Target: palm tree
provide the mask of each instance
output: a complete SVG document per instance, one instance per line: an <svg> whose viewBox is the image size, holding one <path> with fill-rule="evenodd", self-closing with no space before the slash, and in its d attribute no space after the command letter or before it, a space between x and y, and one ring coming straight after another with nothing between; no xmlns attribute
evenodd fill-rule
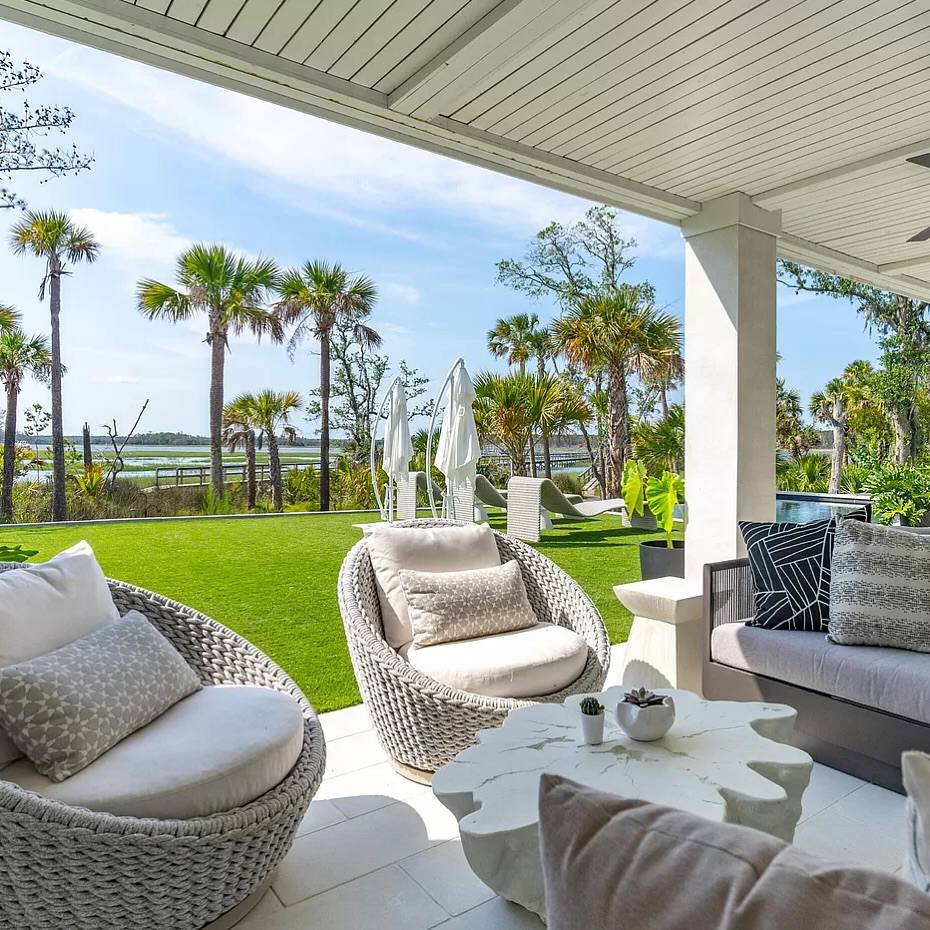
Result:
<svg viewBox="0 0 930 930"><path fill-rule="evenodd" d="M7 521L13 521L13 487L15 475L18 396L24 379L28 374L44 381L48 379L52 363L50 350L46 339L40 335L27 336L20 328L0 330L0 382L4 386L6 397L6 409L4 433L2 491L0 495L0 516Z"/></svg>
<svg viewBox="0 0 930 930"><path fill-rule="evenodd" d="M140 280L137 287L137 301L140 312L149 319L165 319L175 322L191 320L201 313L206 317L207 329L205 339L211 350L211 375L209 399L212 492L217 499L222 499L225 493L222 462L225 354L229 346L229 336L248 330L258 337L268 334L273 341L283 341L283 330L279 319L265 308L266 301L278 284L280 271L272 260L261 258L250 260L236 255L221 245L195 244L180 254L176 264L177 288L149 279Z"/></svg>
<svg viewBox="0 0 930 930"><path fill-rule="evenodd" d="M526 373L526 364L537 353L539 332L538 328L539 320L537 315L521 313L505 318L498 319L493 328L489 330L487 336L488 348L493 357L506 358L508 365L517 366L521 375Z"/></svg>
<svg viewBox="0 0 930 930"><path fill-rule="evenodd" d="M846 457L846 441L847 411L844 385L841 378L833 378L821 392L816 392L811 396L809 407L812 416L819 421L831 425L833 432L833 444L828 494L839 494L841 485L843 469Z"/></svg>
<svg viewBox="0 0 930 930"><path fill-rule="evenodd" d="M650 474L660 474L665 470L678 474L683 465L684 453L684 408L678 404L669 405L667 415L657 422L642 421L633 428L632 442L634 455Z"/></svg>
<svg viewBox="0 0 930 930"><path fill-rule="evenodd" d="M329 417L331 366L330 340L333 327L340 321L354 321L354 339L367 349L381 345L381 336L365 322L371 312L377 297L376 287L370 279L361 275L352 277L339 265L317 260L308 262L285 273L278 287L280 299L276 310L282 323L295 325L288 345L292 355L300 342L314 337L320 342L320 506L325 512L330 506L330 434Z"/></svg>
<svg viewBox="0 0 930 930"><path fill-rule="evenodd" d="M283 511L283 482L278 444L279 436L292 443L296 436L296 430L290 422L290 416L302 409L303 403L299 394L294 391L276 392L267 388L253 396L247 395L246 405L250 408L255 426L260 430L268 444L270 477L272 486L273 506L276 511Z"/></svg>
<svg viewBox="0 0 930 930"><path fill-rule="evenodd" d="M534 376L517 371L506 374L487 372L479 373L474 382L476 391L475 416L479 436L502 449L510 458L512 472L517 475L524 475L527 450L535 428L558 429L589 420L591 416L590 408L572 387L553 375Z"/></svg>
<svg viewBox="0 0 930 930"><path fill-rule="evenodd" d="M627 377L633 372L645 380L670 367L671 360L680 357L681 335L679 320L655 308L638 287L622 284L609 293L586 297L570 308L552 326L553 340L570 363L580 365L590 372L601 370L606 374L608 463L607 476L609 496L619 496L623 469L630 450L629 411Z"/></svg>
<svg viewBox="0 0 930 930"><path fill-rule="evenodd" d="M43 301L47 287L50 295L51 335L51 415L53 458L52 520L59 521L67 519L65 454L63 428L62 389L62 364L60 338L61 276L70 273L67 266L83 262L92 263L99 255L99 246L89 229L75 225L67 213L55 211L27 211L21 220L12 227L10 242L12 250L16 255L30 253L45 261L45 272L39 288L39 299Z"/></svg>
<svg viewBox="0 0 930 930"><path fill-rule="evenodd" d="M254 403L254 394L243 393L225 405L223 413L223 440L230 452L236 452L240 447L244 448L246 461L245 465L247 496L247 506L249 510L255 509L257 496L256 459L256 427Z"/></svg>

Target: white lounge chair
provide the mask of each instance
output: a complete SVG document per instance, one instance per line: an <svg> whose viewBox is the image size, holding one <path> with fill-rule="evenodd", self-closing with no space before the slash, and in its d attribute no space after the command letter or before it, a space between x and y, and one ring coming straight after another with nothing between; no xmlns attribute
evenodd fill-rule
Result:
<svg viewBox="0 0 930 930"><path fill-rule="evenodd" d="M508 521L507 534L532 541L539 541L541 526L547 529L544 511L578 519L590 518L611 511L625 511L625 504L622 498L574 502L561 492L551 479L518 477L514 476L508 482L507 505Z"/></svg>
<svg viewBox="0 0 930 930"><path fill-rule="evenodd" d="M417 492L428 493L427 474L422 471L412 471L396 481L396 521L404 521L417 519ZM432 486L434 500L441 501L443 497L443 491L434 480Z"/></svg>

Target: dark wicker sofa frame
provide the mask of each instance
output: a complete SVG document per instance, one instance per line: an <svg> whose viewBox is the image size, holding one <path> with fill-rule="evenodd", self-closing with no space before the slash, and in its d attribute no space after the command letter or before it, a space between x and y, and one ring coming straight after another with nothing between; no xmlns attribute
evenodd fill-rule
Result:
<svg viewBox="0 0 930 930"><path fill-rule="evenodd" d="M790 683L727 666L713 660L711 653L711 636L715 628L726 623L743 622L752 616L752 587L748 559L739 559L705 565L704 569L703 612L705 631L703 665L703 691L708 699L767 701L789 704L799 712L793 742L821 763L898 792L902 792L901 753L910 749L930 750L930 725Z"/></svg>

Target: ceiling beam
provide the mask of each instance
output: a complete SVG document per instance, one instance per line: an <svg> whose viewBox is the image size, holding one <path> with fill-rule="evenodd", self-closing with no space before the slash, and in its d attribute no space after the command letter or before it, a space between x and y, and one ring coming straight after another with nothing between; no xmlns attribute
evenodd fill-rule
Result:
<svg viewBox="0 0 930 930"><path fill-rule="evenodd" d="M585 19L610 6L614 0L504 0L389 94L388 103L393 110L429 120L441 113L450 114L455 111L457 103L475 91L477 85L499 73L511 63L518 52L558 30L570 29L575 21Z"/></svg>
<svg viewBox="0 0 930 930"><path fill-rule="evenodd" d="M879 264L877 267L879 272L883 274L900 271L906 269L924 266L930 266L930 255L925 255Z"/></svg>
<svg viewBox="0 0 930 930"><path fill-rule="evenodd" d="M843 178L871 168L877 168L902 162L918 154L930 152L930 139L923 139L918 141L863 159L805 177L798 180L763 192L753 196L753 201L760 206L772 205L784 198Z"/></svg>

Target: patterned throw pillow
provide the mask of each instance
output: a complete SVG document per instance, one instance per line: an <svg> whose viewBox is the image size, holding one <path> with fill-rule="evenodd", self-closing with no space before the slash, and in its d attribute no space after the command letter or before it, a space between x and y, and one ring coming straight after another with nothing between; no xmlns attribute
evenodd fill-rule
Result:
<svg viewBox="0 0 930 930"><path fill-rule="evenodd" d="M739 526L747 548L753 587L754 615L747 625L773 629L826 632L829 617L831 565L836 527L839 520L866 521L866 510L853 510L839 517L804 524L740 522Z"/></svg>
<svg viewBox="0 0 930 930"><path fill-rule="evenodd" d="M58 783L89 765L112 746L161 715L169 707L201 687L198 676L172 646L140 613L133 611L97 631L45 655L0 669L0 723L41 774Z"/></svg>
<svg viewBox="0 0 930 930"><path fill-rule="evenodd" d="M519 564L514 560L495 567L444 573L403 570L401 576L415 645L419 647L513 631L535 626L538 621L529 603Z"/></svg>
<svg viewBox="0 0 930 930"><path fill-rule="evenodd" d="M833 562L833 574L828 639L842 645L869 645L930 653L930 538L898 529L875 525L841 524L837 531Z"/></svg>

